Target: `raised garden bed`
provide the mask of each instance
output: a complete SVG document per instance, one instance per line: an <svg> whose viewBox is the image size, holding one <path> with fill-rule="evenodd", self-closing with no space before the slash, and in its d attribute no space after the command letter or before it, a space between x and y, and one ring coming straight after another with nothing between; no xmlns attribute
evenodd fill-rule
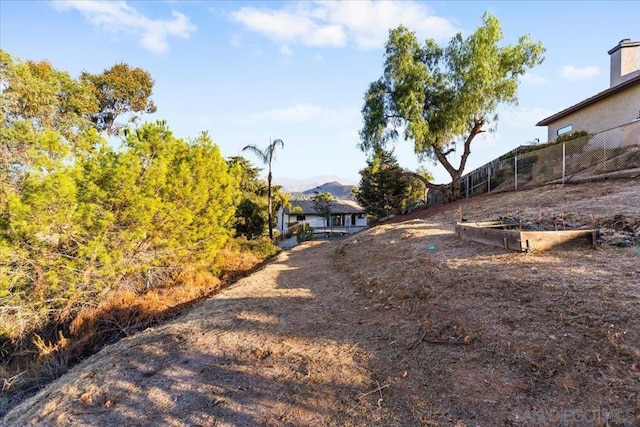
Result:
<svg viewBox="0 0 640 427"><path fill-rule="evenodd" d="M498 221L489 221L485 222L465 223L456 223L456 234L463 239L500 247L509 250L522 252L543 251L559 247L568 247L578 245L587 245L596 246L598 234L598 230L588 229L553 231L532 231L513 229L508 225Z"/></svg>

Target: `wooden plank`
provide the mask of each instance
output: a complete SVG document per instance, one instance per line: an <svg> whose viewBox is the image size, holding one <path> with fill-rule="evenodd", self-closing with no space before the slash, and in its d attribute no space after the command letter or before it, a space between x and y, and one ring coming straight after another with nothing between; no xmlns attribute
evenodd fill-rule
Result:
<svg viewBox="0 0 640 427"><path fill-rule="evenodd" d="M522 246L531 250L547 250L555 248L579 245L583 245L587 243L594 247L597 239L597 230L576 230L554 231L522 231L521 236Z"/></svg>
<svg viewBox="0 0 640 427"><path fill-rule="evenodd" d="M468 224L456 224L456 234L460 237L464 239L504 248L508 250L522 251L521 244L520 233L516 230L508 230L485 227Z"/></svg>
<svg viewBox="0 0 640 427"><path fill-rule="evenodd" d="M507 250L521 251L548 250L553 248L570 246L588 243L595 247L597 236L597 230L590 229L586 230L544 231L525 231L501 229L505 226L498 222L493 221L491 222L467 223L458 223L456 226L456 234L463 239L505 248Z"/></svg>
<svg viewBox="0 0 640 427"><path fill-rule="evenodd" d="M499 221L484 221L480 222L473 222L459 225L467 225L471 227L475 227L494 228L499 228L503 229L505 228L505 224Z"/></svg>

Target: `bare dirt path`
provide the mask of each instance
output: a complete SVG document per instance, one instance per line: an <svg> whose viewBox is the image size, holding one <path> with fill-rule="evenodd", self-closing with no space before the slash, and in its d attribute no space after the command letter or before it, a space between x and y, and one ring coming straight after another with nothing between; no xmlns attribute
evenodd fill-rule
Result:
<svg viewBox="0 0 640 427"><path fill-rule="evenodd" d="M275 262L217 295L188 314L167 325L148 330L109 347L76 368L5 418L6 425L44 425L48 424L118 426L123 425L281 425L290 421L298 425L322 425L335 423L340 419L351 419L356 422L362 406L371 406L370 401L357 399L359 395L377 386L367 369L367 356L358 346L357 325L359 306L345 276L335 271L332 252L325 243L311 243L281 254Z"/></svg>
<svg viewBox="0 0 640 427"><path fill-rule="evenodd" d="M633 180L550 188L468 200L447 208L418 213L340 241L308 243L280 254L274 262L169 323L120 341L90 358L9 413L0 425L178 426L347 426L352 425L425 426L634 426L640 424L640 252L637 246L623 248L604 244L598 249L580 248L533 254L505 253L502 249L461 241L452 233L458 216L479 220L508 215L608 227L619 224L640 235L640 180Z"/></svg>

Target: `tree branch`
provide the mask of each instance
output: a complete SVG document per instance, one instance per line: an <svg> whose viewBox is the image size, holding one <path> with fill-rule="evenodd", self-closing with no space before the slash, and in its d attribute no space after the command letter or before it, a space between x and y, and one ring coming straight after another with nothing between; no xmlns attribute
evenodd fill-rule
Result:
<svg viewBox="0 0 640 427"><path fill-rule="evenodd" d="M445 157L450 154L454 152L455 152L455 147L454 147L452 148L451 148L442 154L445 156Z"/></svg>
<svg viewBox="0 0 640 427"><path fill-rule="evenodd" d="M469 135L464 143L464 150L461 159L460 165L457 172L461 173L464 169L466 165L466 161L470 154L470 146L472 141L476 135L483 132L482 127L485 123L485 120L481 118L474 118L474 125Z"/></svg>
<svg viewBox="0 0 640 427"><path fill-rule="evenodd" d="M385 119L391 119L391 118L395 119L399 119L406 120L404 116L400 115L392 114L384 114Z"/></svg>
<svg viewBox="0 0 640 427"><path fill-rule="evenodd" d="M446 154L442 152L440 148L434 146L433 150L435 155L438 160L451 176L453 177L454 175L457 171L451 164L447 158L446 155L451 153L447 152Z"/></svg>
<svg viewBox="0 0 640 427"><path fill-rule="evenodd" d="M428 179L421 175L417 173L408 171L402 172L403 177L404 176L409 176L417 179L421 181L427 188L435 190L442 191L448 185L444 184L435 184L431 183Z"/></svg>

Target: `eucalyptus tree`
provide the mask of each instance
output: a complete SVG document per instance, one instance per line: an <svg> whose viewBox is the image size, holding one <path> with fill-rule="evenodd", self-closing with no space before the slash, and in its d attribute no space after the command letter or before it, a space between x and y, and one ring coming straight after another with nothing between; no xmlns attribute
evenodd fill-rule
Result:
<svg viewBox="0 0 640 427"><path fill-rule="evenodd" d="M542 62L544 49L541 43L532 41L528 35L522 36L515 45L500 45L503 33L498 19L485 12L482 26L465 38L459 33L452 38L446 47L441 47L431 38L421 44L414 33L403 25L391 30L386 45L384 75L368 87L362 112L364 124L360 134L361 140L359 147L365 152L384 146L402 133L405 140L413 141L415 153L421 158L428 158L441 164L451 177L451 184L436 185L418 174L413 174L428 187L442 191L449 202L459 197L461 177L471 150L472 141L479 133L495 129L497 107L502 104L517 104L517 90L520 79L528 70ZM461 144L460 164L455 168L450 157Z"/></svg>
<svg viewBox="0 0 640 427"><path fill-rule="evenodd" d="M99 74L93 74L83 71L79 79L91 88L98 105L97 110L90 115L90 119L99 131L106 131L108 135L114 135L121 129L121 125L116 124L116 120L123 115L128 115L128 121L134 123L139 119L138 113L154 113L157 109L151 98L154 81L148 72L140 68L133 68L125 63L119 63Z"/></svg>
<svg viewBox="0 0 640 427"><path fill-rule="evenodd" d="M268 216L269 239L273 240L272 201L272 163L275 157L275 151L278 146L284 149L284 142L280 139L275 139L269 143L269 145L263 149L258 148L256 145L248 145L243 148L242 151L248 151L252 152L268 167L267 184Z"/></svg>

